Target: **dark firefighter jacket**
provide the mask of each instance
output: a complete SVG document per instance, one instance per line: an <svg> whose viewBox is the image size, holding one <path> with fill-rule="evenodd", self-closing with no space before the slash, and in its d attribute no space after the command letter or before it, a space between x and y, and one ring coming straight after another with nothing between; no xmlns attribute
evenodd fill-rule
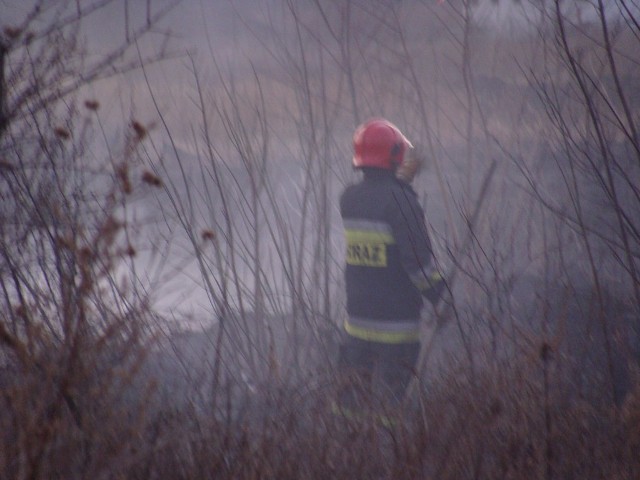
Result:
<svg viewBox="0 0 640 480"><path fill-rule="evenodd" d="M351 335L365 340L386 343L408 343L418 341L420 312L424 296L435 302L442 280L434 265L431 246L425 223L424 214L413 189L407 184L396 179L392 171L366 168L361 182L347 187L340 199L340 209L344 227L346 243L346 283L348 319L345 324L346 331Z"/></svg>

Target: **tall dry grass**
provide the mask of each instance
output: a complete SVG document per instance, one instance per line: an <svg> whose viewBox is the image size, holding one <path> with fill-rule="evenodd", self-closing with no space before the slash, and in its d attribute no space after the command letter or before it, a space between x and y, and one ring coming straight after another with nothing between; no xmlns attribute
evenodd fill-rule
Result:
<svg viewBox="0 0 640 480"><path fill-rule="evenodd" d="M100 102L57 89L106 74L100 62L90 76L79 76L79 65L60 55L78 43L73 30L40 35L42 57L30 53L26 29L5 30L2 39L3 71L0 110L0 287L0 478L27 478L214 478L218 479L347 478L467 479L640 478L640 395L637 358L637 221L630 207L637 204L637 185L622 182L624 195L616 195L622 173L635 178L633 163L615 154L621 137L627 153L638 152L633 113L618 85L619 109L612 106L571 42L575 38L561 28L564 14L548 17L557 35L547 51L553 68L569 67L557 76L524 75L543 106L520 123L544 128L550 164L564 181L552 184L569 203L559 205L526 155L501 138L474 82L472 6L463 2L444 7L457 22L447 43L464 69L459 114L464 127L454 132L431 111L445 112L444 103L431 105L437 86L419 82L420 57L403 24L402 10L385 3L383 19L369 6L350 5L326 12L318 1L304 14L321 13L323 29L344 21L331 37L305 35L309 26L296 2L285 2L283 11L292 22L295 43L282 42L279 60L291 69L291 83L284 87L295 101L287 112L295 123L293 142L303 178L292 199L297 217L285 209L270 170L275 128L270 127L275 102L257 70L250 91L240 92L217 64L223 93L212 102L194 64L198 155L196 183L159 107L158 117L180 175L172 176L154 135L136 118L122 124L123 141L109 145L107 158L93 158L89 146L102 127ZM413 396L401 408L370 398L371 415L346 417L331 409L342 379L332 365L341 315L339 241L334 241L335 195L348 176L339 165L348 155L336 139L341 129L371 110L371 97L392 114L397 101L407 122L418 119L434 162L452 155L436 140L451 136L461 140L467 189L458 197L439 174L432 176L448 223L442 253L456 253L455 308ZM186 239L215 322L202 332L182 332L151 308L155 292L144 282L138 259L145 253L149 240L137 234L136 200L157 191L160 212ZM475 186L471 170L477 140L499 143L490 150L516 165L528 203L518 204L499 187L477 225L468 221ZM407 76L402 99L388 93L387 60ZM615 222L587 216L593 198L604 201ZM331 78L342 78L348 87L349 120L335 106L344 103ZM615 73L616 50L605 46L601 71ZM602 269L595 253L604 246L614 263ZM354 17L372 21L365 30L349 30ZM359 48L375 29L381 30L370 50ZM418 10L437 28L432 5ZM568 107L555 90L576 93ZM584 129L571 122L577 112L586 113ZM310 52L337 49L336 54L318 59ZM339 59L338 77L330 76L330 59ZM513 259L527 259L525 275ZM68 17L76 29L83 15ZM51 79L44 90L36 88L42 79Z"/></svg>

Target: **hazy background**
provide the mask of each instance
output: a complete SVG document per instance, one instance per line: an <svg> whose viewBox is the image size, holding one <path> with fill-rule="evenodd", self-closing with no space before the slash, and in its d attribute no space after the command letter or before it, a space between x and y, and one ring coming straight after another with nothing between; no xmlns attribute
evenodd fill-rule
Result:
<svg viewBox="0 0 640 480"><path fill-rule="evenodd" d="M526 1L328 0L205 1L131 0L40 1L40 10L21 23L33 2L0 1L0 476L10 478L296 478L454 478L640 478L640 133L639 8L625 0ZM424 157L427 166L413 184L425 209L437 262L451 286L451 301L423 311L423 354L402 410L367 397L364 417L346 418L330 408L345 379L336 362L345 311L343 275L344 243L337 202L342 189L360 175L351 168L352 132L370 116L384 116L399 126ZM388 407L399 423L381 425L379 414Z"/></svg>
<svg viewBox="0 0 640 480"><path fill-rule="evenodd" d="M624 298L633 289L616 240L596 233L585 245L573 219L576 211L586 231L618 231L606 188L589 171L576 174L574 154L591 160L600 154L588 126L588 112L561 53L553 4L521 2L329 1L225 1L183 0L176 5L128 55L135 59L163 51L165 59L100 81L81 91L81 97L100 100L100 132L92 151L97 158L114 154L132 118L150 129L143 162L163 179L167 190L137 196L127 213L140 249L135 261L136 273L156 308L187 326L206 326L217 321L220 297L228 298L231 309L299 315L297 304L332 325L339 325L344 309L342 286L342 234L336 202L344 185L358 177L350 168L352 131L370 116L385 116L397 124L427 157L427 168L415 182L431 228L436 257L445 272L455 264L467 275L455 285L457 297L472 324L478 310L519 315L535 303L536 288L566 277L588 289L596 262L604 284ZM561 3L569 44L594 80L595 98L613 112L619 110L612 81L601 43L596 4L579 1ZM81 24L87 59L99 58L169 2L123 1L97 11ZM610 24L626 100L635 119L640 106L636 41L614 1L605 3L603 12ZM633 190L639 170L632 164L615 179L629 222L638 221ZM471 236L466 222L476 206L480 183L492 163L498 167ZM629 158L634 148L611 125L610 143L614 157ZM20 18L29 3L1 2L3 24ZM202 232L212 231L221 244L207 251ZM210 268L212 284L202 280L203 269ZM472 236L472 251L460 251ZM53 15L59 2L47 4ZM202 246L204 257L193 254Z"/></svg>

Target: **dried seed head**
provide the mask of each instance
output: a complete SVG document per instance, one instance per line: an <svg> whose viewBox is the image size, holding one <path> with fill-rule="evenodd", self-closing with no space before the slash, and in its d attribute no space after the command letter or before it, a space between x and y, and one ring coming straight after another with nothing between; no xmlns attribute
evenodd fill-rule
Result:
<svg viewBox="0 0 640 480"><path fill-rule="evenodd" d="M162 186L162 182L160 178L158 177L153 173L147 170L143 172L142 176L142 180L143 182L155 187L160 187Z"/></svg>
<svg viewBox="0 0 640 480"><path fill-rule="evenodd" d="M146 137L147 133L147 130L142 124L135 120L131 121L131 126L136 134L137 140L142 140Z"/></svg>
<svg viewBox="0 0 640 480"><path fill-rule="evenodd" d="M204 230L201 234L202 239L206 241L213 241L215 238L215 234L212 230L206 229L208 230Z"/></svg>
<svg viewBox="0 0 640 480"><path fill-rule="evenodd" d="M106 244L112 244L113 240L114 240L116 235L124 225L122 223L112 216L109 216L104 222L100 228L98 232L98 238Z"/></svg>
<svg viewBox="0 0 640 480"><path fill-rule="evenodd" d="M54 132L57 136L63 140L68 140L71 136L70 132L66 128L59 126L58 127L54 127Z"/></svg>
<svg viewBox="0 0 640 480"><path fill-rule="evenodd" d="M19 37L22 32L21 28L10 26L5 26L3 30L4 33L7 38L11 40L14 40Z"/></svg>
<svg viewBox="0 0 640 480"><path fill-rule="evenodd" d="M86 100L84 103L85 107L89 110L92 111L96 111L99 109L100 105L100 103L96 100Z"/></svg>
<svg viewBox="0 0 640 480"><path fill-rule="evenodd" d="M132 185L130 181L129 176L128 166L126 163L122 163L116 167L116 176L120 183L122 190L126 195L132 193L133 189Z"/></svg>

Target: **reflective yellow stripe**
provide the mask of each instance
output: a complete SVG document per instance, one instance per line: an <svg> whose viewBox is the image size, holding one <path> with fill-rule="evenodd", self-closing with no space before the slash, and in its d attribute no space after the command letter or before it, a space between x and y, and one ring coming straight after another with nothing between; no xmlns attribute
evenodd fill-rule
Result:
<svg viewBox="0 0 640 480"><path fill-rule="evenodd" d="M425 274L421 271L419 271L409 276L415 286L421 291L424 291L434 287L443 280L442 276L438 271L434 271L430 274L428 278L425 278Z"/></svg>
<svg viewBox="0 0 640 480"><path fill-rule="evenodd" d="M440 272L436 271L429 276L429 280L432 284L441 281L443 278Z"/></svg>
<svg viewBox="0 0 640 480"><path fill-rule="evenodd" d="M346 333L362 340L381 343L395 344L406 343L411 343L419 341L419 330L407 332L388 332L377 330L369 329L353 325L346 319L344 325Z"/></svg>
<svg viewBox="0 0 640 480"><path fill-rule="evenodd" d="M349 229L345 229L345 235L347 243L360 243L377 244L381 243L390 244L394 243L394 239L392 235L386 232L378 231L372 231Z"/></svg>

